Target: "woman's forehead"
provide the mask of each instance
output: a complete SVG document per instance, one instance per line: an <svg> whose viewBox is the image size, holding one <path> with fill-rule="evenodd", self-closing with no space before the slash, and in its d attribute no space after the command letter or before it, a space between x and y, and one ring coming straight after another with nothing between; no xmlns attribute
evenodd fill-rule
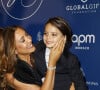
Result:
<svg viewBox="0 0 100 90"><path fill-rule="evenodd" d="M22 28L17 28L16 32L15 30L15 35L20 35L18 36L25 34L26 33L25 30L21 29Z"/></svg>
<svg viewBox="0 0 100 90"><path fill-rule="evenodd" d="M15 32L15 39L19 39L24 36L26 32L25 31L25 30L18 28Z"/></svg>

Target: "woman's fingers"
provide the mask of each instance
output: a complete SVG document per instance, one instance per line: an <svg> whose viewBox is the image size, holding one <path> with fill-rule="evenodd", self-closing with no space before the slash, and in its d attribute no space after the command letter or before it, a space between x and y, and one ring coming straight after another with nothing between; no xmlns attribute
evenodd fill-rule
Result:
<svg viewBox="0 0 100 90"><path fill-rule="evenodd" d="M66 36L64 37L62 37L55 45L52 49L53 51L57 50L58 51L63 51L63 50L65 46L66 40Z"/></svg>
<svg viewBox="0 0 100 90"><path fill-rule="evenodd" d="M50 56L51 62L52 62L56 63L59 59L64 49L66 40L66 37L62 37L51 50Z"/></svg>
<svg viewBox="0 0 100 90"><path fill-rule="evenodd" d="M63 52L65 45L66 41L66 37L67 36L63 37L61 42L59 42L59 46L58 44L60 50Z"/></svg>

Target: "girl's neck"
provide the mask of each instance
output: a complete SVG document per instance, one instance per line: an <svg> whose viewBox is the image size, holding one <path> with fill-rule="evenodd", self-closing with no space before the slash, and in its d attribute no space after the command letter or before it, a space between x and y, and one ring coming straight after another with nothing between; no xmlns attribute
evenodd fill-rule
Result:
<svg viewBox="0 0 100 90"><path fill-rule="evenodd" d="M53 48L51 47L45 47L50 50Z"/></svg>

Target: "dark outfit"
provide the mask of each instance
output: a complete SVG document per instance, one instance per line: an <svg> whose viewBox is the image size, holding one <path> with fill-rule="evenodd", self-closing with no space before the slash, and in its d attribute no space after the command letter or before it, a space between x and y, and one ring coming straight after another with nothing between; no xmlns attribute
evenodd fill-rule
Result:
<svg viewBox="0 0 100 90"><path fill-rule="evenodd" d="M56 68L55 81L54 86L54 90L69 90L71 83L74 82L75 86L75 90L88 90L88 88L87 88L85 80L81 71L80 68L79 62L77 57L73 54L67 51L67 53L65 50L64 52L61 56L57 63ZM45 50L46 48L43 42L40 42L40 43L36 45L36 49L37 48L35 53L36 65L38 71L41 75L41 79L43 76L44 78L47 70L45 58Z"/></svg>
<svg viewBox="0 0 100 90"><path fill-rule="evenodd" d="M35 64L34 67L32 67L24 61L19 59L17 59L17 62L15 66L15 71L13 75L16 79L24 83L33 84L35 84L41 86L42 84L41 78L35 68ZM1 89L0 87L0 90L16 90L12 88L13 87L7 86L6 89Z"/></svg>
<svg viewBox="0 0 100 90"><path fill-rule="evenodd" d="M24 61L19 59L18 58L17 63L15 67L14 77L18 80L24 83L33 84L35 84L41 86L42 84L41 78L40 77L38 73L35 68L35 66L32 67Z"/></svg>

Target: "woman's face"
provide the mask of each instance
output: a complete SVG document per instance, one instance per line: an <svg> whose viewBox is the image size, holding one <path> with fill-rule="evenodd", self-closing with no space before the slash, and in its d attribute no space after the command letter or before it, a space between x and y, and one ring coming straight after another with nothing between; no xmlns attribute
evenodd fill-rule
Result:
<svg viewBox="0 0 100 90"><path fill-rule="evenodd" d="M26 54L29 54L35 51L35 48L33 44L32 43L32 39L30 35L26 33L23 29L17 28L17 30L15 32L15 37L16 51L15 49L17 55L18 54L24 54L22 55Z"/></svg>
<svg viewBox="0 0 100 90"><path fill-rule="evenodd" d="M46 46L46 47L51 48L60 40L62 36L64 36L60 31L60 30L51 24L50 23L46 25L43 37L44 42Z"/></svg>

